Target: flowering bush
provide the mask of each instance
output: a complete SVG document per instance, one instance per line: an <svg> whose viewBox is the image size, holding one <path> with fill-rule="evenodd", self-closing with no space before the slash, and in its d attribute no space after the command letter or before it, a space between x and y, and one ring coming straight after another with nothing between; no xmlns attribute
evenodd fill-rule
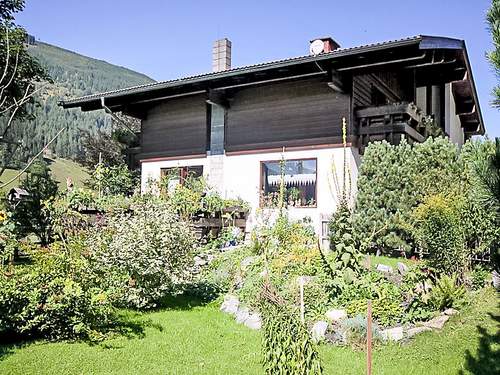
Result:
<svg viewBox="0 0 500 375"><path fill-rule="evenodd" d="M79 246L72 246L73 250L63 249L57 243L48 248L38 248L32 255L33 264L25 267L14 267L11 272L7 273L0 272L0 332L13 333L26 337L43 337L51 340L62 339L73 339L77 338L95 340L102 339L114 315L110 300L107 293L97 286L89 276L88 263L78 250Z"/></svg>
<svg viewBox="0 0 500 375"><path fill-rule="evenodd" d="M168 294L175 293L177 287L187 276L187 269L192 258L192 253L195 247L195 237L187 224L179 220L165 203L150 201L137 204L132 207L133 213L122 213L109 217L106 228L102 228L89 236L88 241L89 248L93 249L91 255L95 272L101 275L110 288L118 291L120 295L120 301L122 305L138 308L148 308L156 306L160 299Z"/></svg>

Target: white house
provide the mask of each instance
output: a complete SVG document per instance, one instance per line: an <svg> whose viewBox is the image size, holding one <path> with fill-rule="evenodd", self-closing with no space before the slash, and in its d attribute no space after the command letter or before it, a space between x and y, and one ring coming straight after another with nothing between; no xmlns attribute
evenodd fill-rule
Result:
<svg viewBox="0 0 500 375"><path fill-rule="evenodd" d="M470 65L464 41L445 37L417 36L409 38L342 49L332 38L321 38L311 41L308 55L231 69L231 42L226 39L216 41L213 51L213 72L82 97L61 102L64 108L80 107L84 111L103 109L109 112L119 111L142 120L139 146L130 150L132 164L140 164L143 190L147 189L148 181L158 179L174 167L180 175L188 173L205 176L208 182L225 197L241 198L250 203L252 211L247 224L249 229L255 224L256 214L277 191L281 175L280 160L286 160L284 171L288 198L293 204L289 214L295 218L310 218L318 234L325 234L325 222L335 210L338 199L338 183L342 184L344 156L351 174L353 188L364 149L369 142L383 139L396 145L404 138L410 143L423 141L428 133L422 118L432 119L437 126L456 143L461 144L472 135L485 133ZM343 117L347 122L346 134L347 148L343 147Z"/></svg>

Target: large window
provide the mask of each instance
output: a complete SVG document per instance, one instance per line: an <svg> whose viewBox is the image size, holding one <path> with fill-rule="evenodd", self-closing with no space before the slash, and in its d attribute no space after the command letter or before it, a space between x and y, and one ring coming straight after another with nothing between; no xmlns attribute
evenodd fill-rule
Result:
<svg viewBox="0 0 500 375"><path fill-rule="evenodd" d="M167 186L169 191L179 184L183 185L188 177L194 178L198 178L203 176L203 166L186 166L182 167L161 168L161 179Z"/></svg>
<svg viewBox="0 0 500 375"><path fill-rule="evenodd" d="M299 160L271 161L261 162L261 205L265 207L277 207L280 194L280 186L282 179L284 183L284 198L289 206L300 207L316 207L317 159L301 159Z"/></svg>

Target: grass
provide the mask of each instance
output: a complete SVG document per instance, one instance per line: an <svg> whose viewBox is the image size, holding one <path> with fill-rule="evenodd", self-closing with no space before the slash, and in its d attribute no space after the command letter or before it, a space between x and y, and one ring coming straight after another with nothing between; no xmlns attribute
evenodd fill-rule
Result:
<svg viewBox="0 0 500 375"><path fill-rule="evenodd" d="M45 158L45 161L49 163L52 176L58 183L60 190L66 190L66 178L71 177L75 188L82 187L84 182L89 176L83 167L71 160L59 158L53 159L49 159ZM1 177L1 182L5 182L16 176L19 171L12 169L7 169ZM19 186L21 181L25 175L22 175L21 177L15 180L2 190L7 191L16 186Z"/></svg>
<svg viewBox="0 0 500 375"><path fill-rule="evenodd" d="M139 328L127 335L109 339L97 346L84 343L54 343L38 342L22 345L0 346L0 374L239 374L261 374L262 370L260 363L260 334L235 323L233 319L219 312L216 305L191 305L184 300L179 304L158 311L142 314L127 313L128 319L142 322ZM500 347L498 329L499 316L498 297L493 290L487 289L479 293L468 307L450 321L441 333L424 333L408 344L383 346L375 348L373 355L373 374L426 374L469 374L480 375L500 373ZM326 374L365 374L365 353L351 349L321 345L320 350Z"/></svg>
<svg viewBox="0 0 500 375"><path fill-rule="evenodd" d="M370 256L371 260L371 263L372 267L376 267L377 264L383 264L391 267L395 270L397 270L397 263L400 262L404 263L408 265L412 264L414 261L404 258L397 257L379 256L372 255Z"/></svg>

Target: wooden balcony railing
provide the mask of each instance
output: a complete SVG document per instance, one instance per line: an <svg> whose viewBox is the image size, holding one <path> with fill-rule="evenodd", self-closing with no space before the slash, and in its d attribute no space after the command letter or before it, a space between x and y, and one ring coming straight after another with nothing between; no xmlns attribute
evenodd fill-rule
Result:
<svg viewBox="0 0 500 375"><path fill-rule="evenodd" d="M399 144L404 137L409 143L418 142L423 142L425 139L425 128L422 124L423 115L415 104L406 102L387 105L365 107L355 110L355 114L358 126L357 132L358 138L358 144L361 151L367 146L369 142L385 140L392 144Z"/></svg>

